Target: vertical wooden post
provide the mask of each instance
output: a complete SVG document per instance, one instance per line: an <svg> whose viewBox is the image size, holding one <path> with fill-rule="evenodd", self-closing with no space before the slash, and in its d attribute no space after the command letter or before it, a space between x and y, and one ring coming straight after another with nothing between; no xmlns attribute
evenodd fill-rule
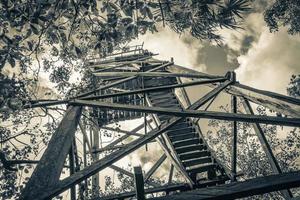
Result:
<svg viewBox="0 0 300 200"><path fill-rule="evenodd" d="M232 150L231 167L231 171L232 175L231 179L232 181L236 181L237 165L237 121L235 121L233 122L232 133ZM237 98L236 96L232 96L232 111L233 113L237 113Z"/></svg>
<svg viewBox="0 0 300 200"><path fill-rule="evenodd" d="M134 168L134 176L135 184L136 194L137 200L145 200L144 182L143 174L142 172L142 168L139 166L135 167Z"/></svg>
<svg viewBox="0 0 300 200"><path fill-rule="evenodd" d="M70 169L69 167L70 175L70 176L75 173L75 157L74 144L72 144L70 149L69 156L69 163ZM71 187L70 190L70 194L71 200L76 200L76 187L75 185Z"/></svg>
<svg viewBox="0 0 300 200"><path fill-rule="evenodd" d="M91 126L91 130L93 137L93 142L92 146L93 150L99 149L99 136L98 127L94 127L96 126L95 125ZM96 174L92 176L92 188L93 194L97 196L99 193L99 173L96 173ZM99 158L99 156L97 152L93 154L93 162L96 162ZM92 110L95 112L95 109Z"/></svg>

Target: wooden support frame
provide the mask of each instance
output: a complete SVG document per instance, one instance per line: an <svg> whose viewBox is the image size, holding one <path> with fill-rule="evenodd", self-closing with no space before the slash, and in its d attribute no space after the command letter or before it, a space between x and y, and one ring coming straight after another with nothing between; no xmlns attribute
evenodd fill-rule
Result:
<svg viewBox="0 0 300 200"><path fill-rule="evenodd" d="M238 182L200 189L173 195L156 198L151 198L154 200L184 200L188 199L199 200L221 200L236 199L250 196L263 194L276 191L300 186L300 170L295 172L285 173L283 174L273 175L252 179L242 182Z"/></svg>
<svg viewBox="0 0 300 200"><path fill-rule="evenodd" d="M160 72L96 72L92 74L96 76L97 77L128 77L132 76L145 77L174 77L191 78L195 78L199 79L208 78L207 76L197 75L199 74L185 73L178 73Z"/></svg>
<svg viewBox="0 0 300 200"><path fill-rule="evenodd" d="M283 114L298 118L300 118L300 101L299 99L267 91L256 89L236 82L235 84L223 91L229 94L245 98L250 101L258 104L263 105L272 110ZM168 72L179 73L193 73L201 75L206 75L212 78L216 78L219 76L214 76L210 75L190 69L177 65L173 65L166 68ZM215 87L213 84L211 87Z"/></svg>
<svg viewBox="0 0 300 200"><path fill-rule="evenodd" d="M104 108L114 109L117 110L132 111L149 113L158 114L162 114L180 117L192 117L196 118L215 119L231 121L236 121L254 123L262 123L278 125L298 127L300 126L300 118L282 118L267 116L254 115L242 114L227 113L210 111L203 111L186 109L184 110L178 110L166 108L158 107L149 107L132 105L128 105L112 103L101 102L81 100L70 101L70 105L84 106Z"/></svg>
<svg viewBox="0 0 300 200"><path fill-rule="evenodd" d="M144 181L142 169L140 166L136 166L138 167L134 167L134 174L135 186L136 196L137 200L145 200L144 182Z"/></svg>
<svg viewBox="0 0 300 200"><path fill-rule="evenodd" d="M174 117L168 122L160 125L159 129L155 129L151 131L146 135L132 142L122 149L116 151L112 153L108 156L101 159L93 163L89 166L73 175L62 180L54 186L47 188L49 189L38 196L37 200L50 198L64 191L73 185L82 181L88 177L98 172L107 167L118 160L142 146L148 142L154 139L179 122L182 118L178 117ZM231 84L231 81L227 81L219 86L219 87L210 92L199 100L190 106L189 109L197 109L201 106L207 102L229 85Z"/></svg>
<svg viewBox="0 0 300 200"><path fill-rule="evenodd" d="M232 174L231 181L236 181L237 167L237 121L233 121L232 124L232 151L231 156L232 154L231 161L231 172ZM235 96L231 96L232 100L231 98L232 109L232 113L237 113L237 97Z"/></svg>
<svg viewBox="0 0 300 200"><path fill-rule="evenodd" d="M133 80L137 78L137 76L131 76L133 77L128 77L114 82L106 85L104 86L102 86L92 91L86 92L76 96L74 99L84 97L95 93L96 92L115 86L128 81ZM165 63L159 66L147 71L148 72L152 72L171 65L174 63L168 62L166 63Z"/></svg>
<svg viewBox="0 0 300 200"><path fill-rule="evenodd" d="M135 94L150 92L157 92L166 90L171 89L179 88L184 87L199 85L208 84L218 83L223 82L227 80L227 78L216 78L218 79L203 80L197 81L193 81L185 83L176 84L160 86L134 90L121 92L110 94L93 96L80 98L82 100L93 100L109 98L126 95L130 95Z"/></svg>

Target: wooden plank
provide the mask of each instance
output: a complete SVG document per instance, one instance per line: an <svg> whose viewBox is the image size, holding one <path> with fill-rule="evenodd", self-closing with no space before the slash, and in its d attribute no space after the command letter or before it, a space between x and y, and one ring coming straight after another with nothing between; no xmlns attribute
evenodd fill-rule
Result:
<svg viewBox="0 0 300 200"><path fill-rule="evenodd" d="M131 76L133 77L128 77L114 82L106 85L104 86L102 86L92 91L86 92L76 96L75 98L74 96L74 99L84 97L95 93L96 92L113 87L114 86L127 82L131 80L133 80L137 78L137 76ZM174 64L169 62L164 64L163 64L157 67L151 69L146 72L152 72L168 66Z"/></svg>
<svg viewBox="0 0 300 200"><path fill-rule="evenodd" d="M165 160L167 157L164 153L158 160L150 169L146 174L145 177L145 182L147 182L154 173L161 165Z"/></svg>
<svg viewBox="0 0 300 200"><path fill-rule="evenodd" d="M252 102L265 106L270 109L277 112L294 117L300 118L300 100L298 99L268 91L260 90L247 86L237 83L231 86L231 87L223 91L233 95L243 97ZM172 65L167 67L167 71L177 73L193 73L201 75L204 75L204 73L194 70L186 68L176 65ZM215 76L207 75L212 78L216 78L219 76ZM215 87L213 84L211 87Z"/></svg>
<svg viewBox="0 0 300 200"><path fill-rule="evenodd" d="M224 200L241 198L250 196L263 194L276 191L290 188L299 187L300 185L300 171L295 171L297 172L293 172L281 174L262 177L257 178L248 180L243 182L236 182L228 184L221 185L213 187L204 188L187 192L179 193L179 194L162 197L156 198L150 198L156 200L184 200L188 199L199 200Z"/></svg>
<svg viewBox="0 0 300 200"><path fill-rule="evenodd" d="M190 73L179 73L161 72L94 72L93 75L104 78L111 77L128 77L132 76L147 77L175 77L192 78L207 78L207 76L203 76L198 74Z"/></svg>
<svg viewBox="0 0 300 200"><path fill-rule="evenodd" d="M71 146L69 154L69 163L70 169L69 167L70 175L70 176L75 173L75 157L74 144L74 142ZM76 187L75 185L71 187L70 192L70 199L72 200L76 200Z"/></svg>
<svg viewBox="0 0 300 200"><path fill-rule="evenodd" d="M232 145L231 162L231 172L232 174L231 181L236 181L237 167L237 121L233 121L232 132ZM231 102L232 106L232 113L237 113L237 98L236 96L232 96Z"/></svg>
<svg viewBox="0 0 300 200"><path fill-rule="evenodd" d="M80 117L81 113L81 107L76 107L70 106L66 112L64 117L56 130L52 136L44 153L25 187L25 188L22 192L20 199L27 200L35 199L36 195L48 188L56 185L59 180L64 163L73 141L74 137Z"/></svg>
<svg viewBox="0 0 300 200"><path fill-rule="evenodd" d="M253 123L262 123L278 125L298 127L300 126L300 118L287 118L267 116L255 115L242 114L228 113L209 111L191 110L188 109L184 110L165 108L159 107L148 107L142 106L130 105L111 103L92 101L80 100L70 101L70 104L74 105L94 107L105 108L116 110L134 111L139 112L168 115L180 117L190 117L210 119L214 119L232 121L237 121Z"/></svg>
<svg viewBox="0 0 300 200"><path fill-rule="evenodd" d="M138 167L134 167L134 179L136 196L137 200L145 200L144 182L144 181L142 169L140 166L136 166Z"/></svg>
<svg viewBox="0 0 300 200"><path fill-rule="evenodd" d="M160 186L158 187L145 189L145 194L149 194L161 192L168 191L177 191L175 190L185 191L189 189L189 186L186 184L167 184L169 185ZM129 192L118 194L116 194L108 196L98 197L90 200L109 200L124 199L129 198L135 196L135 191L131 191L133 192Z"/></svg>
<svg viewBox="0 0 300 200"><path fill-rule="evenodd" d="M81 98L79 99L86 100L92 100L110 98L119 96L137 94L147 92L153 92L164 91L170 89L185 87L197 85L208 84L223 82L228 79L223 78L219 78L217 79L205 80L197 81L193 81L185 83L179 84L165 85L163 86L151 87L143 89L131 90L132 91L121 92L110 94L101 95L86 97Z"/></svg>

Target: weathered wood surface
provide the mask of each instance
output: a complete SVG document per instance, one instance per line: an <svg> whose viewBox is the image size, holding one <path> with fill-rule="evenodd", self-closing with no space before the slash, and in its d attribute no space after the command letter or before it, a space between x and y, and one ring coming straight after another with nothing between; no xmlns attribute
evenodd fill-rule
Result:
<svg viewBox="0 0 300 200"><path fill-rule="evenodd" d="M298 99L283 95L267 91L257 89L237 83L236 83L224 91L224 92L241 97L243 97L252 102L265 106L270 109L277 112L294 117L300 117L300 99ZM214 76L210 75L191 69L186 68L176 65L172 65L167 67L167 71L177 73L193 73L201 75L206 75L212 78L216 78L220 76ZM211 87L215 87L213 84Z"/></svg>
<svg viewBox="0 0 300 200"><path fill-rule="evenodd" d="M161 72L137 72L133 71L135 72L95 72L92 74L98 77L104 77L102 78L112 77L128 77L132 76L147 77L175 77L194 78L207 78L209 77L205 75L201 75L193 73L179 73Z"/></svg>
<svg viewBox="0 0 300 200"><path fill-rule="evenodd" d="M127 95L138 94L148 92L156 92L163 91L165 90L178 88L192 86L196 85L209 84L220 82L223 82L228 79L224 78L218 78L216 79L205 80L197 81L193 81L185 83L178 84L166 85L156 87L152 87L143 89L139 89L135 90L121 92L110 94L100 95L87 97L79 98L82 100L91 100L102 99L120 96Z"/></svg>
<svg viewBox="0 0 300 200"><path fill-rule="evenodd" d="M196 190L185 192L179 194L167 196L156 198L150 198L156 200L184 200L188 199L199 200L217 200L234 199L241 198L249 196L263 194L276 191L290 188L299 187L300 185L300 171L296 171L298 172L293 172L281 174L262 177L257 178L248 180L243 182L237 182L211 187Z"/></svg>
<svg viewBox="0 0 300 200"><path fill-rule="evenodd" d="M238 133L237 126L237 121L233 121L232 134L232 144L231 161L231 167L232 179L230 180L234 181L236 180L237 168L237 140L238 142L237 135L237 131ZM232 113L237 113L237 98L236 96L232 96L232 101L231 99L232 106L231 104L232 109Z"/></svg>
<svg viewBox="0 0 300 200"><path fill-rule="evenodd" d="M100 87L92 91L85 92L81 94L80 94L73 98L79 98L87 96L95 93L96 92L113 87L114 86L124 83L128 81L133 80L137 78L137 76L133 76L131 77L123 78L123 79L116 81ZM165 63L157 67L151 69L146 72L151 72L164 68L173 64L174 63L168 62L166 63Z"/></svg>
<svg viewBox="0 0 300 200"><path fill-rule="evenodd" d="M144 181L142 169L140 166L136 166L138 167L134 167L134 176L135 188L136 196L137 200L145 200L144 182Z"/></svg>
<svg viewBox="0 0 300 200"><path fill-rule="evenodd" d="M278 125L298 127L300 126L300 118L291 118L277 117L257 115L240 114L232 113L227 113L210 111L192 110L187 109L183 110L166 108L158 107L149 107L133 105L127 105L123 104L111 103L92 101L80 100L70 101L70 105L87 106L92 107L107 108L115 110L133 111L157 114L162 114L175 116L180 117L190 117L210 119L214 119L232 121L236 121L254 123L262 123Z"/></svg>
<svg viewBox="0 0 300 200"><path fill-rule="evenodd" d="M72 107L71 105L68 109L64 117L55 132L52 136L46 149L39 163L35 169L26 186L22 192L20 199L25 200L30 200L35 199L38 194L42 191L44 191L48 188L54 186L59 180L64 163L73 141L76 129L79 122L80 117L81 113L81 107Z"/></svg>

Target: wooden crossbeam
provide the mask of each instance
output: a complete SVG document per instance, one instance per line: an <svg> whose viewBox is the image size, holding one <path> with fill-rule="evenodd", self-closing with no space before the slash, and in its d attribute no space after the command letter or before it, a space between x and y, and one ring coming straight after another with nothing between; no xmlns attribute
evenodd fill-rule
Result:
<svg viewBox="0 0 300 200"><path fill-rule="evenodd" d="M274 111L287 115L294 117L300 118L300 101L299 99L283 95L272 92L256 89L248 86L243 85L239 83L235 83L235 84L223 91L228 93L239 97L243 97L250 101L266 107ZM174 73L193 73L203 75L204 73L195 70L182 67L178 65L173 65L166 67L167 71ZM207 75L213 77L211 78L216 78L216 76L212 76L207 74ZM213 84L211 87L215 87Z"/></svg>
<svg viewBox="0 0 300 200"><path fill-rule="evenodd" d="M193 78L211 78L208 76L195 74L193 73L178 73L160 72L139 72L133 71L135 72L95 72L92 74L98 77L104 77L102 78L112 77L128 77L132 76L147 77L174 77Z"/></svg>
<svg viewBox="0 0 300 200"><path fill-rule="evenodd" d="M79 122L80 117L81 113L81 107L72 107L71 105L68 109L64 117L55 132L52 136L44 153L39 163L36 167L27 184L25 188L22 192L20 199L24 200L28 200L35 199L38 194L42 191L44 191L48 188L54 186L59 180L64 163L73 141L76 129Z"/></svg>
<svg viewBox="0 0 300 200"><path fill-rule="evenodd" d="M134 105L127 105L123 104L111 103L92 101L80 100L76 100L69 103L72 105L86 106L93 107L106 108L116 110L132 111L139 112L168 115L180 117L190 117L210 119L214 119L232 121L236 121L254 123L262 123L278 125L298 127L300 126L300 118L287 118L267 116L255 115L228 113L209 111L191 110L187 109L183 110L166 108L160 107L149 107Z"/></svg>
<svg viewBox="0 0 300 200"><path fill-rule="evenodd" d="M131 80L133 80L137 78L137 76L130 76L132 77L128 77L114 82L106 85L104 86L102 86L92 91L86 92L76 96L75 99L78 98L84 97L95 93L96 92L113 87L114 86L127 82ZM172 62L168 62L166 63L161 65L157 67L151 69L146 72L152 72L163 68L169 66L173 64Z"/></svg>
<svg viewBox="0 0 300 200"><path fill-rule="evenodd" d="M146 174L145 177L145 182L147 182L150 178L161 165L167 157L164 153L158 160L151 168Z"/></svg>
<svg viewBox="0 0 300 200"><path fill-rule="evenodd" d="M300 185L300 170L295 172L285 173L283 174L273 175L251 179L243 182L236 182L228 184L220 185L213 187L204 188L187 192L180 193L175 195L166 196L157 198L151 198L154 200L184 200L188 199L199 200L221 200L236 199L250 196L263 194L276 191L290 188L299 187Z"/></svg>
<svg viewBox="0 0 300 200"><path fill-rule="evenodd" d="M155 87L151 87L143 89L139 89L135 90L121 92L110 94L99 95L87 97L79 98L82 100L93 100L109 98L126 95L139 94L141 93L154 92L164 91L165 90L178 88L191 86L207 84L211 84L221 82L223 82L227 80L227 78L219 78L215 79L205 80L197 81L193 81L185 83L176 84L159 86Z"/></svg>

